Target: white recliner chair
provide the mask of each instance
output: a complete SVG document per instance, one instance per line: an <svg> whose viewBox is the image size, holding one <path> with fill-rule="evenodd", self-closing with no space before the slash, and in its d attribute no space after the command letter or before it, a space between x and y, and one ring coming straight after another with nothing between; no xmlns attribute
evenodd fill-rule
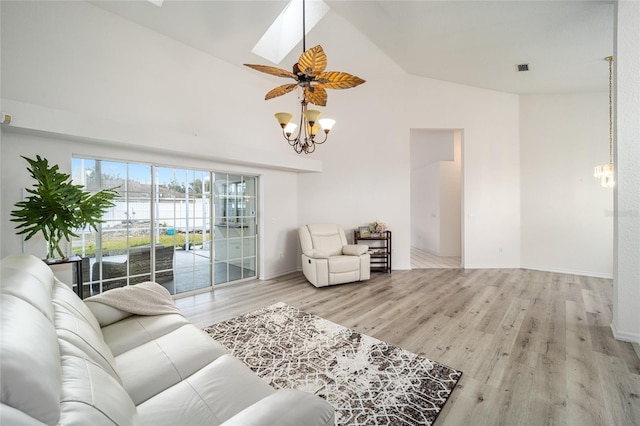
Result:
<svg viewBox="0 0 640 426"><path fill-rule="evenodd" d="M302 250L302 263L303 273L310 283L317 287L367 280L370 279L370 256L368 252L368 246L359 244L348 244L344 230L339 224L309 224L299 227L299 233Z"/></svg>

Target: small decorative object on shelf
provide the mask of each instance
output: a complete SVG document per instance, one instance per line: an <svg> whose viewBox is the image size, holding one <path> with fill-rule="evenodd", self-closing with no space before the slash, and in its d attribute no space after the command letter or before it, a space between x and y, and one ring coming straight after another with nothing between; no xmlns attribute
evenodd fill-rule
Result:
<svg viewBox="0 0 640 426"><path fill-rule="evenodd" d="M384 222L376 220L374 223L374 229L375 233L381 234L385 232L387 228L387 224Z"/></svg>
<svg viewBox="0 0 640 426"><path fill-rule="evenodd" d="M358 231L357 231L360 237L363 238L367 238L371 236L370 226L360 226Z"/></svg>
<svg viewBox="0 0 640 426"><path fill-rule="evenodd" d="M357 244L361 241L369 246L369 253L371 257L370 266L371 264L371 271L386 272L391 274L392 266L392 235L391 231L385 229L383 232L369 233L367 237L363 236L362 227L359 229L354 231L354 243Z"/></svg>

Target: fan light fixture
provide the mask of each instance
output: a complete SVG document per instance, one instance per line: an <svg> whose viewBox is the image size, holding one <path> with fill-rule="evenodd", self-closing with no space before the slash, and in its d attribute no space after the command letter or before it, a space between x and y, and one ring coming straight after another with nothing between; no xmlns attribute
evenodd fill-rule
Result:
<svg viewBox="0 0 640 426"><path fill-rule="evenodd" d="M281 112L274 114L282 129L283 135L287 141L298 154L303 153L308 154L314 152L317 144L322 144L327 140L328 134L336 121L331 119L319 119L321 111L306 108L309 103L326 107L327 97L326 89L344 89L358 86L366 81L345 72L325 71L327 64L327 57L320 44L306 51L305 29L305 0L302 0L302 8L303 52L294 66L292 72L271 66L244 64L252 69L280 77L293 78L297 82L279 86L265 94L265 101L286 94L298 88L302 88L301 113L298 125L290 122L293 117L291 113ZM320 141L315 138L320 132L324 132L324 138Z"/></svg>
<svg viewBox="0 0 640 426"><path fill-rule="evenodd" d="M609 56L603 59L609 62L609 163L607 164L596 166L594 170L594 177L600 179L603 187L613 187L615 184L614 175L615 177L613 159L613 122L612 93L612 68L613 56Z"/></svg>

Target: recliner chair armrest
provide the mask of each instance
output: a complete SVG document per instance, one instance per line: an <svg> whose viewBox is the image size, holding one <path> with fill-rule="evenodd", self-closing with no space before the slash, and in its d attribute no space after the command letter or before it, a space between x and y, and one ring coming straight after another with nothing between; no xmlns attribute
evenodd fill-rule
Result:
<svg viewBox="0 0 640 426"><path fill-rule="evenodd" d="M333 255L332 254L328 252L320 250L308 250L303 252L303 254L311 258L318 259L326 259Z"/></svg>
<svg viewBox="0 0 640 426"><path fill-rule="evenodd" d="M367 245L357 244L351 244L343 247L342 251L344 255L356 256L360 256L368 252L369 247Z"/></svg>

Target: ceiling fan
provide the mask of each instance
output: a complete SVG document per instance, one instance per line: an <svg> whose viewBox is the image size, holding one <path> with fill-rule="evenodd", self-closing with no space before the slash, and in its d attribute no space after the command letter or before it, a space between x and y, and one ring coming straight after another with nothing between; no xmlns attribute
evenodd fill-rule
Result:
<svg viewBox="0 0 640 426"><path fill-rule="evenodd" d="M365 80L345 72L331 71L325 71L327 64L327 57L321 46L316 46L303 52L294 66L292 72L279 68L270 66L249 64L243 65L259 71L276 76L295 79L296 83L287 84L274 88L265 95L265 101L288 93L299 87L303 89L305 99L310 103L321 106L326 106L327 98L326 89L345 89L355 87L365 82Z"/></svg>
<svg viewBox="0 0 640 426"><path fill-rule="evenodd" d="M365 80L345 72L331 71L325 71L327 64L327 57L322 47L318 45L308 50L305 47L305 0L302 0L302 40L303 52L294 66L292 72L280 68L262 65L248 64L243 65L261 72L280 77L292 78L296 82L279 86L268 92L265 96L265 101L288 93L299 87L304 91L300 102L301 110L299 125L290 122L292 114L285 112L276 113L275 117L281 127L284 137L298 154L303 153L308 154L314 152L317 144L322 144L327 140L328 134L336 121L332 119L326 118L319 120L320 111L307 109L308 102L320 106L326 106L327 100L327 89L343 89L355 87L365 82ZM316 135L321 131L325 134L322 141L316 139ZM294 135L296 127L299 131Z"/></svg>

